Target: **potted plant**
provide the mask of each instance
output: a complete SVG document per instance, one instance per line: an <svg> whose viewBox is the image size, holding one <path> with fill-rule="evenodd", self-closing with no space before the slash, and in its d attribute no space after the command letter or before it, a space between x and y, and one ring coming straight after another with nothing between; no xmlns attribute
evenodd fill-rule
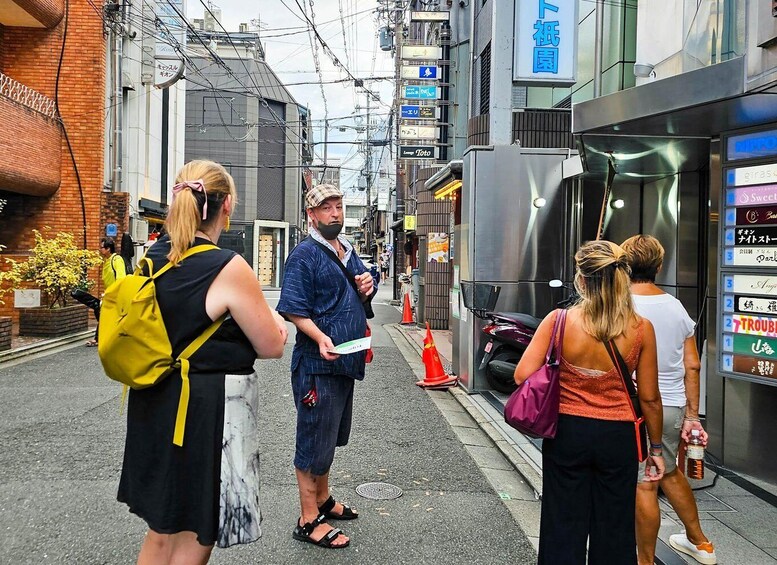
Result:
<svg viewBox="0 0 777 565"><path fill-rule="evenodd" d="M69 305L68 301L71 291L75 288L88 288L92 283L86 277L87 271L102 263L98 252L80 249L76 246L73 234L62 232L57 233L55 237L47 238L38 230L33 230L36 245L30 250L30 255L27 261L5 260L12 267L7 272L0 274L0 283L6 281L10 283L2 292L7 292L20 287L26 283L39 289L46 300L46 307L20 309L19 330L20 335L28 335L54 337L88 329L88 310L82 305Z"/></svg>

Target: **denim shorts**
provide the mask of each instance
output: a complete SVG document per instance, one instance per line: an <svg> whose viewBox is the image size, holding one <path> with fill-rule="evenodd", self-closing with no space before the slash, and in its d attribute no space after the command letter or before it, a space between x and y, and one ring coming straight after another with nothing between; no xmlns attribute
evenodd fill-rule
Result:
<svg viewBox="0 0 777 565"><path fill-rule="evenodd" d="M300 365L292 374L291 380L295 406L297 410L296 444L294 464L297 469L319 476L327 474L334 459L335 447L347 445L351 429L354 383L354 379L348 376L328 374L308 374ZM316 401L315 406L303 403L303 397L315 388Z"/></svg>

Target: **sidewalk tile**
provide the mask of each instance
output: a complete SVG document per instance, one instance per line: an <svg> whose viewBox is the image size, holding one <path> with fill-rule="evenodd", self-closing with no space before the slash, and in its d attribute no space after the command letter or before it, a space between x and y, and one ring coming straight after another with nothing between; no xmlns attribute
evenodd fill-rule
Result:
<svg viewBox="0 0 777 565"><path fill-rule="evenodd" d="M520 527L529 539L535 538L539 539L541 506L541 502L534 500L530 501L522 500L504 500L503 502L517 522Z"/></svg>
<svg viewBox="0 0 777 565"><path fill-rule="evenodd" d="M453 426L452 428L461 442L466 445L471 445L485 447L489 447L493 445L493 443L486 433L479 429L459 426Z"/></svg>
<svg viewBox="0 0 777 565"><path fill-rule="evenodd" d="M513 470L512 464L494 447L466 446L467 450L480 468L485 468L507 470Z"/></svg>
<svg viewBox="0 0 777 565"><path fill-rule="evenodd" d="M533 502L537 501L534 490L512 470L492 469L483 469L484 473L496 492L506 501L529 501ZM505 493L509 498L502 496Z"/></svg>

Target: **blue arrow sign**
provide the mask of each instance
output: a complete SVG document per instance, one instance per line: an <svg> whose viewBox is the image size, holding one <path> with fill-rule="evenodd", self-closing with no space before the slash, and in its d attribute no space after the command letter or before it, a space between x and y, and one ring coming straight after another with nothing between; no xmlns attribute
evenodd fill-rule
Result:
<svg viewBox="0 0 777 565"><path fill-rule="evenodd" d="M437 70L438 70L436 66L419 66L419 79L437 79Z"/></svg>
<svg viewBox="0 0 777 565"><path fill-rule="evenodd" d="M409 105L401 105L401 118L408 119L415 119L419 118L419 106Z"/></svg>

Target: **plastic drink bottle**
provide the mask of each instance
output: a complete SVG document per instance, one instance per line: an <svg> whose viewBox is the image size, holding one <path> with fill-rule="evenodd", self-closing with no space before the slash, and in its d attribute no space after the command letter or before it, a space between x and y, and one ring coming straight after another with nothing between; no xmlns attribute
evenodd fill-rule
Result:
<svg viewBox="0 0 777 565"><path fill-rule="evenodd" d="M691 430L691 438L688 443L686 456L687 464L687 477L693 479L699 480L704 478L704 454L705 450L701 440L699 430Z"/></svg>

